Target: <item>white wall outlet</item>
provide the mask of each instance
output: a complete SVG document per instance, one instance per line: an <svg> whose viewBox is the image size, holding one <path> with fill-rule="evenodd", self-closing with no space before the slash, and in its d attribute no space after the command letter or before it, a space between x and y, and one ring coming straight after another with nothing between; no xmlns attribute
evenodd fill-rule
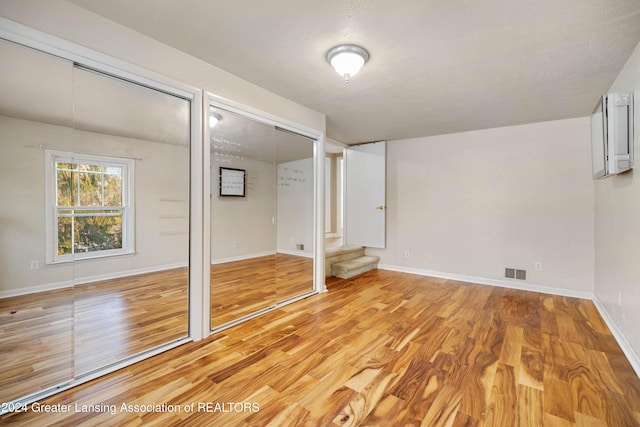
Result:
<svg viewBox="0 0 640 427"><path fill-rule="evenodd" d="M534 267L535 271L541 271L543 270L543 266L541 261L540 263L539 261L534 263Z"/></svg>
<svg viewBox="0 0 640 427"><path fill-rule="evenodd" d="M238 241L234 241L234 248L238 248L239 244L238 246Z"/></svg>
<svg viewBox="0 0 640 427"><path fill-rule="evenodd" d="M409 258L410 256L410 252L409 250L405 250L404 252L404 256L405 258Z"/></svg>
<svg viewBox="0 0 640 427"><path fill-rule="evenodd" d="M35 260L32 260L30 264L30 266L31 270L35 270L39 269L39 261Z"/></svg>

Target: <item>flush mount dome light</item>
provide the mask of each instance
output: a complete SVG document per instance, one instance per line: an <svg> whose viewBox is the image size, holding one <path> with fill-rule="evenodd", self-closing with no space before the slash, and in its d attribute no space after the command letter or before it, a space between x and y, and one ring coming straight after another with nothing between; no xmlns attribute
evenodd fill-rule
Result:
<svg viewBox="0 0 640 427"><path fill-rule="evenodd" d="M358 73L361 68L369 59L369 54L365 49L359 46L350 44L336 46L329 50L327 54L327 61L331 64L338 74L344 77L346 83L348 83L350 78L351 77Z"/></svg>
<svg viewBox="0 0 640 427"><path fill-rule="evenodd" d="M212 112L209 117L209 124L210 128L214 128L222 119L222 116L216 113L214 113Z"/></svg>

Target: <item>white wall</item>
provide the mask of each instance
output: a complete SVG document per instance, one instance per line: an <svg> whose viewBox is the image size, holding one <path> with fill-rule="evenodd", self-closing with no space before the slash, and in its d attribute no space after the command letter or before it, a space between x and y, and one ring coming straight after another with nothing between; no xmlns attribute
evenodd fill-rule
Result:
<svg viewBox="0 0 640 427"><path fill-rule="evenodd" d="M313 226L314 206L313 157L289 162L281 163L277 165L277 221L278 225L277 234L277 243L278 251L305 254L309 256L313 254L313 242L314 230ZM304 250L300 251L296 248L298 244L304 245Z"/></svg>
<svg viewBox="0 0 640 427"><path fill-rule="evenodd" d="M246 159L237 159L229 163L217 163L212 160L212 166L211 177L212 181L211 210L211 262L215 263L231 259L238 259L276 252L276 225L271 221L276 215L276 170L275 163ZM246 186L245 197L219 197L219 170L220 166L246 170Z"/></svg>
<svg viewBox="0 0 640 427"><path fill-rule="evenodd" d="M5 164L0 170L0 192L3 202L0 208L0 272L0 297L67 285L97 278L137 271L148 271L188 264L188 221L189 155L187 146L156 143L151 141L100 134L32 121L0 116L0 158L5 159ZM82 147L82 152L132 158L137 159L135 163L135 244L136 254L53 265L45 265L45 203L44 150L36 147L41 144L61 150ZM34 270L30 268L31 261L38 261L40 268Z"/></svg>
<svg viewBox="0 0 640 427"><path fill-rule="evenodd" d="M640 354L640 177L638 169L640 165L640 45L639 44L609 91L633 91L635 99L635 170L619 175L596 181L595 192L595 292L597 298L637 355Z"/></svg>
<svg viewBox="0 0 640 427"><path fill-rule="evenodd" d="M367 249L368 253L380 255L382 265L496 280L508 280L515 286L541 286L587 295L593 292L594 233L593 190L590 168L590 127L588 118L573 119L389 142L387 148L387 248L383 250ZM525 282L504 278L504 267L527 269L528 277ZM542 262L542 271L534 271L535 262Z"/></svg>
<svg viewBox="0 0 640 427"><path fill-rule="evenodd" d="M212 184L211 229L212 237L211 262L215 263L281 251L288 253L297 253L309 256L313 254L313 159L309 158L280 164L273 163L244 159L225 164L214 164L212 171ZM219 197L217 192L218 186L217 170L218 166L246 169L247 181L246 197ZM304 244L304 251L297 250L297 244Z"/></svg>

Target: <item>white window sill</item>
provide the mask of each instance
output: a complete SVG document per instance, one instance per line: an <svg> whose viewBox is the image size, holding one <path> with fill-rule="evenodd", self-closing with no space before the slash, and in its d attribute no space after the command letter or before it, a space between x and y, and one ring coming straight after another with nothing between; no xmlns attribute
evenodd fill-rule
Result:
<svg viewBox="0 0 640 427"><path fill-rule="evenodd" d="M99 253L83 256L77 256L73 258L57 259L47 261L45 265L60 265L78 262L87 261L94 261L102 259L109 259L119 257L126 257L135 255L137 253L134 251L125 251L127 252L107 253Z"/></svg>

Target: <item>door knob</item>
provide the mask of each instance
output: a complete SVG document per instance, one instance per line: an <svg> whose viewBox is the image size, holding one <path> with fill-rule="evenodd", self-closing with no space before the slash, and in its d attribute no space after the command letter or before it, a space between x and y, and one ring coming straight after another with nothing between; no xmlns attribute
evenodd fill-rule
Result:
<svg viewBox="0 0 640 427"><path fill-rule="evenodd" d="M377 210L381 210L381 211L385 209L384 205L379 205L381 206L377 206L376 209Z"/></svg>

